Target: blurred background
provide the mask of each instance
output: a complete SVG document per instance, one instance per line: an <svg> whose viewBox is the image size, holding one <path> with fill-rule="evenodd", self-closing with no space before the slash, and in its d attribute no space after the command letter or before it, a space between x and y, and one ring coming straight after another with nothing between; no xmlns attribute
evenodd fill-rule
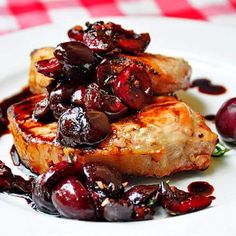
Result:
<svg viewBox="0 0 236 236"><path fill-rule="evenodd" d="M0 0L0 36L11 32L40 25L51 23L58 23L68 21L79 23L81 18L112 16L151 16L164 17L162 16L184 18L213 22L219 24L236 26L236 0Z"/></svg>

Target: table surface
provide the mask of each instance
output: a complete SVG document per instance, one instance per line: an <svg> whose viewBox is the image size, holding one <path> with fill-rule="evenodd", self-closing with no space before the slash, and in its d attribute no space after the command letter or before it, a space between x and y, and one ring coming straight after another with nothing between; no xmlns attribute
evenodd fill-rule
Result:
<svg viewBox="0 0 236 236"><path fill-rule="evenodd" d="M113 16L162 16L184 18L214 22L218 24L231 25L236 27L236 0L0 0L0 35L7 34L18 30L51 23L70 22L73 24L76 22L80 23L81 18Z"/></svg>

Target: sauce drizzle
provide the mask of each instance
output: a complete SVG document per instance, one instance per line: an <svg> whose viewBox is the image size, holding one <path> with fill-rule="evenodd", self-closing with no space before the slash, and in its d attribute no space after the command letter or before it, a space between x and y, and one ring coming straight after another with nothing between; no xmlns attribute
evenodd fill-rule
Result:
<svg viewBox="0 0 236 236"><path fill-rule="evenodd" d="M214 123L216 116L217 115L210 114L209 115L205 115L205 119L209 121L213 121Z"/></svg>
<svg viewBox="0 0 236 236"><path fill-rule="evenodd" d="M212 95L219 95L223 94L228 90L223 86L219 85L215 85L208 79L204 78L200 78L192 81L192 83L190 87L191 88L197 87L199 91L205 94Z"/></svg>
<svg viewBox="0 0 236 236"><path fill-rule="evenodd" d="M212 194L214 190L214 187L210 184L208 182L202 181L195 181L197 182L193 182L189 184L187 188L189 193L197 194L201 195L208 196Z"/></svg>

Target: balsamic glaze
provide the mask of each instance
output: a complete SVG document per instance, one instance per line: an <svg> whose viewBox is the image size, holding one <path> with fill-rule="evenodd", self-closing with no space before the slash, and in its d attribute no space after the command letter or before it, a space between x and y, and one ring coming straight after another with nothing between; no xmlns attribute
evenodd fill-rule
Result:
<svg viewBox="0 0 236 236"><path fill-rule="evenodd" d="M205 115L205 119L209 121L213 121L214 123L216 116L217 115L210 114L209 115Z"/></svg>
<svg viewBox="0 0 236 236"><path fill-rule="evenodd" d="M205 94L212 95L220 95L226 92L226 88L225 87L220 85L216 85L212 84L212 82L208 79L204 78L200 78L192 81L191 88L196 87L198 87L199 92L201 92Z"/></svg>
<svg viewBox="0 0 236 236"><path fill-rule="evenodd" d="M12 145L12 147L10 151L11 158L14 165L23 173L27 176L32 177L37 176L34 173L21 162L20 157L15 147L15 145Z"/></svg>
<svg viewBox="0 0 236 236"><path fill-rule="evenodd" d="M8 107L9 107L13 104L18 102L30 96L31 94L31 93L28 87L27 87L23 89L18 93L8 98L3 100L0 104L0 137L5 134L9 132L8 127L7 111Z"/></svg>
<svg viewBox="0 0 236 236"><path fill-rule="evenodd" d="M205 195L203 196L208 196L212 194L214 190L214 187L207 182L203 181L195 181L197 182L192 182L192 183L188 185L188 188L187 186L189 192L194 194Z"/></svg>

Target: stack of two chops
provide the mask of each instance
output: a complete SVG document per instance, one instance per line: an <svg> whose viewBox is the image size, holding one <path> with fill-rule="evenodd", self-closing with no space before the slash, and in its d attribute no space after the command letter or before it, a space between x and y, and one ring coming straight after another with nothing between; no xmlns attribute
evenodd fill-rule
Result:
<svg viewBox="0 0 236 236"><path fill-rule="evenodd" d="M217 135L213 133L205 123L204 118L183 102L172 96L167 96L178 90L188 88L189 80L191 73L191 68L186 61L182 59L169 57L161 55L142 53L135 55L118 54L114 60L125 62L130 61L144 65L151 79L154 97L151 102L135 114L130 114L111 123L112 133L104 140L94 146L73 148L64 146L57 141L58 124L54 121L45 123L35 119L32 116L36 104L46 96L46 87L51 83L53 79L37 72L35 66L35 62L44 59L48 59L53 57L54 48L42 48L34 51L31 55L31 61L29 87L33 95L25 100L11 106L8 110L9 127L14 138L14 144L22 162L34 172L39 174L47 171L50 166L63 160L67 160L71 158L75 161L86 163L90 162L101 163L115 167L124 174L144 176L156 176L160 177L169 175L176 172L188 170L203 170L208 168L213 150L217 141Z"/></svg>

